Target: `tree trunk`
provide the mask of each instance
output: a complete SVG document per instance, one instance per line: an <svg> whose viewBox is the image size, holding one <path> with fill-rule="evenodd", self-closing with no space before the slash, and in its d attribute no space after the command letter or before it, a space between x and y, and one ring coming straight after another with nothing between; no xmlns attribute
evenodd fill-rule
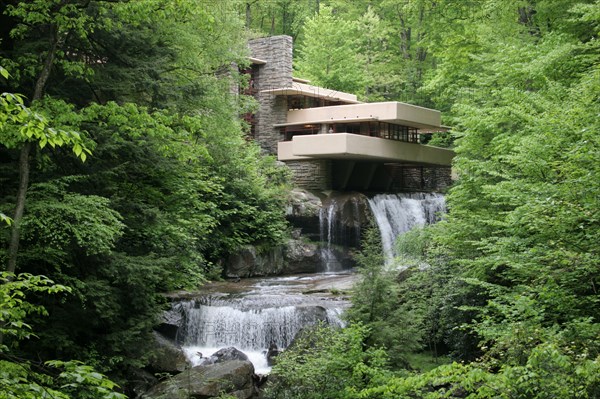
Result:
<svg viewBox="0 0 600 399"><path fill-rule="evenodd" d="M270 34L271 36L274 35L275 29L275 11L273 11L273 14L271 16L271 23Z"/></svg>
<svg viewBox="0 0 600 399"><path fill-rule="evenodd" d="M32 141L27 141L21 149L19 161L19 183L16 203L8 251L8 258L7 271L13 273L16 271L17 261L20 239L20 226L24 210L29 180L30 166L29 159L33 146ZM62 41L56 26L52 26L52 43L48 53L41 72L36 82L32 99L33 102L42 98L47 81L49 77L56 53Z"/></svg>
<svg viewBox="0 0 600 399"><path fill-rule="evenodd" d="M16 206L14 214L9 247L8 252L9 256L8 261L7 271L11 273L15 273L20 236L20 223L22 218L25 202L26 193L29 181L29 157L31 150L32 142L26 142L21 149L19 161L19 183Z"/></svg>
<svg viewBox="0 0 600 399"><path fill-rule="evenodd" d="M248 1L246 4L245 14L245 18L246 22L245 22L247 30L248 28L249 30L251 23L251 5Z"/></svg>

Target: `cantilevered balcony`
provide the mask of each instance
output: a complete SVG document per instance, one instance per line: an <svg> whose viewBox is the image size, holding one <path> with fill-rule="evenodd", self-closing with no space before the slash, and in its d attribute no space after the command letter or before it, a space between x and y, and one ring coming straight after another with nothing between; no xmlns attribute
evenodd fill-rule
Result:
<svg viewBox="0 0 600 399"><path fill-rule="evenodd" d="M287 116L287 123L276 124L282 131L284 141L278 144L278 158L283 161L314 159L330 159L335 160L389 162L439 166L450 166L454 154L451 150L419 144L419 133L447 130L441 124L440 112L435 110L398 102L381 102L343 105L289 110Z"/></svg>
<svg viewBox="0 0 600 399"><path fill-rule="evenodd" d="M334 123L371 120L401 125L426 130L432 130L439 131L441 129L441 116L439 111L400 102L378 102L376 103L368 103L341 105L302 109L293 109L288 111L287 118L287 125L326 123Z"/></svg>
<svg viewBox="0 0 600 399"><path fill-rule="evenodd" d="M278 142L278 159L282 161L288 161L314 159L326 159L356 161L368 161L391 162L438 166L450 166L454 154L451 150L414 143L391 140L348 133L330 133L310 135L294 136L291 141Z"/></svg>

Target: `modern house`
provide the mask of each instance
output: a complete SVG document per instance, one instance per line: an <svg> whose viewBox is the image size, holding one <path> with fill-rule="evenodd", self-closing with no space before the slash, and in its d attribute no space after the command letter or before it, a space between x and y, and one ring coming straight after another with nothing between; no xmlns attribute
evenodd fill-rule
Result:
<svg viewBox="0 0 600 399"><path fill-rule="evenodd" d="M252 136L267 153L274 154L292 170L295 184L303 188L324 190L391 191L441 190L451 183L450 165L454 154L451 150L420 144L420 134L446 130L441 125L441 116L439 111L399 102L362 103L355 95L310 85L309 81L292 77L292 38L288 36L276 36L251 40L249 44L251 50L250 92L260 103L258 112L248 118Z"/></svg>

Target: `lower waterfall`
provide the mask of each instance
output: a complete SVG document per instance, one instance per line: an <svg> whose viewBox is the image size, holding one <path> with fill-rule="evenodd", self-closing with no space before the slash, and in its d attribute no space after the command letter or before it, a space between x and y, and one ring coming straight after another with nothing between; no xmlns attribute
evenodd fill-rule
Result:
<svg viewBox="0 0 600 399"><path fill-rule="evenodd" d="M441 214L445 213L445 198L442 194L430 193L409 193L405 194L381 194L369 199L369 204L376 221L381 234L382 247L388 264L391 262L395 255L395 241L399 235L408 231L415 227L424 225L434 223L440 219Z"/></svg>
<svg viewBox="0 0 600 399"><path fill-rule="evenodd" d="M345 300L327 297L326 288L335 286L336 281L351 279L350 275L318 275L314 276L284 277L255 280L253 285L242 287L242 291L229 294L206 295L193 300L179 302L173 306L184 318L177 339L193 365L201 364L203 360L221 348L234 347L247 355L254 365L257 373L267 373L271 370L266 357L267 349L273 345L280 349L288 347L301 328L321 322L336 326L342 326L341 312L350 305ZM308 294L311 290L321 292L314 295Z"/></svg>

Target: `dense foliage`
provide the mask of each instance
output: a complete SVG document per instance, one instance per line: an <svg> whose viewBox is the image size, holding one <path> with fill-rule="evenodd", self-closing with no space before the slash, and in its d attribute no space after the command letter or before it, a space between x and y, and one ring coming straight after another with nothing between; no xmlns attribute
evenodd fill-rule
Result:
<svg viewBox="0 0 600 399"><path fill-rule="evenodd" d="M280 358L268 395L279 398L452 398L592 398L600 396L600 325L598 321L598 277L600 229L600 117L600 2L596 0L484 0L480 1L378 0L357 3L343 0L214 1L12 0L0 3L0 157L0 231L3 243L0 258L6 266L0 291L0 397L118 397L115 384L90 367L119 378L148 360L145 344L162 303L161 292L188 286L219 275L219 259L245 244L276 245L286 234L283 214L287 174L244 138L240 116L255 104L231 89L245 83L232 66L245 64L245 27L257 34L290 34L296 39L296 71L316 84L357 93L362 99L406 101L442 110L453 135L435 135L432 144L455 146L457 181L448 194L449 213L443 222L401 237L403 271L385 269L375 232L369 232L359 262L363 280L355 289L349 328L337 331L319 328ZM425 368L416 361L426 355L435 360ZM457 362L438 366L445 359Z"/></svg>
<svg viewBox="0 0 600 399"><path fill-rule="evenodd" d="M286 198L287 174L244 137L244 127L238 116L254 106L252 102L232 90L244 82L234 65L246 63L246 34L233 2L211 2L147 0L139 1L10 1L0 4L0 58L3 94L0 98L0 207L2 244L0 259L7 267L3 288L1 385L18 384L3 397L34 397L41 389L56 397L111 397L114 385L87 365L120 379L131 370L147 363L151 329L164 303L161 292L188 287L220 276L219 260L246 244L268 247L280 243L287 233L283 204Z"/></svg>
<svg viewBox="0 0 600 399"><path fill-rule="evenodd" d="M367 388L380 386L387 376L383 369L387 362L386 354L382 349L374 348L364 349L363 343L369 332L364 326L356 324L344 329L339 329L318 325L302 331L296 338L289 349L277 358L277 364L273 371L275 377L266 389L265 396L269 398L285 399L290 398L336 398L343 399L356 397L357 393Z"/></svg>
<svg viewBox="0 0 600 399"><path fill-rule="evenodd" d="M475 398L594 398L600 396L600 328L598 308L600 217L600 140L600 95L599 1L493 1L468 2L415 0L407 2L389 1L369 2L384 23L391 22L397 28L384 39L397 58L388 57L387 71L412 83L427 100L417 102L444 110L452 127L457 156L454 165L458 179L447 197L449 212L443 223L402 236L398 244L405 255L395 263L409 267L401 272L384 269L372 236L359 260L363 281L356 288L349 322L359 321L371 328L363 340L368 347L386 347L390 365L377 371L385 375L391 371L396 375L375 387L366 387L355 395L362 398L464 397ZM350 23L368 7L330 2L332 16ZM415 353L446 357L459 362L432 368L418 363ZM397 85L393 98L401 101L409 86ZM404 62L394 63L410 48ZM337 353L341 363L346 354Z"/></svg>

